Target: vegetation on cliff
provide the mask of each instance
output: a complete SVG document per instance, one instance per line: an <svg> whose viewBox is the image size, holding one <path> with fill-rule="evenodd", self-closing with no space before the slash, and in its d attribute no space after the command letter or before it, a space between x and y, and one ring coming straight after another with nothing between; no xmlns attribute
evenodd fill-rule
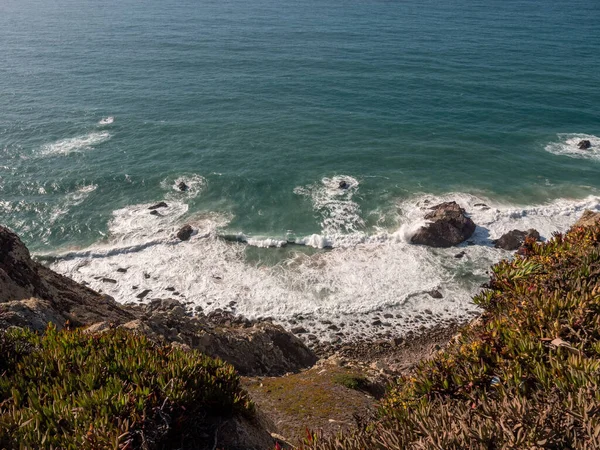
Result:
<svg viewBox="0 0 600 450"><path fill-rule="evenodd" d="M175 348L158 346L143 336L117 329L98 335L90 335L80 330L61 332L50 326L43 337L21 328L0 332L0 448L54 448L69 449L124 448L182 448L187 440L194 440L195 448L203 448L202 441L210 442L209 448L213 447L214 433L220 421L235 415L252 416L253 406L246 394L240 387L239 378L233 367L195 351L183 351Z"/></svg>
<svg viewBox="0 0 600 450"><path fill-rule="evenodd" d="M475 449L525 448L530 449L600 449L600 225L589 227L575 227L565 235L557 234L547 243L538 243L529 238L512 261L503 261L494 266L491 282L474 300L484 311L482 317L470 325L433 359L421 363L414 372L400 379L387 395L378 421L351 435L326 438L310 434L304 448L316 450L344 449Z"/></svg>

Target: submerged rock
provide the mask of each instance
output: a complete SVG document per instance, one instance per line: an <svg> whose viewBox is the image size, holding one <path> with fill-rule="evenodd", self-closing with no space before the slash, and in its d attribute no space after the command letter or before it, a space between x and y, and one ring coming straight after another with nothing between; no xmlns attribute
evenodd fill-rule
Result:
<svg viewBox="0 0 600 450"><path fill-rule="evenodd" d="M177 236L180 240L185 241L189 240L191 236L193 233L193 229L189 224L185 224L177 233Z"/></svg>
<svg viewBox="0 0 600 450"><path fill-rule="evenodd" d="M161 201L161 202L158 203L149 207L148 209L151 210L156 210L156 209L168 207L167 203Z"/></svg>
<svg viewBox="0 0 600 450"><path fill-rule="evenodd" d="M344 190L349 188L350 186L345 180L341 180L339 183L339 188Z"/></svg>
<svg viewBox="0 0 600 450"><path fill-rule="evenodd" d="M461 243L468 239L474 232L476 227L473 221L465 215L465 210L459 206L456 202L445 202L430 208L433 211L425 215L425 219L430 220L430 223L420 228L417 232L411 239L411 243L437 247L450 247Z"/></svg>
<svg viewBox="0 0 600 450"><path fill-rule="evenodd" d="M526 238L534 238L535 240L539 240L540 236L538 231L534 229L530 229L526 231L513 230L505 234L498 239L493 241L495 248L499 248L512 251L518 249L522 245Z"/></svg>
<svg viewBox="0 0 600 450"><path fill-rule="evenodd" d="M189 188L189 186L184 182L182 181L178 183L177 186L178 189L183 192L188 190Z"/></svg>
<svg viewBox="0 0 600 450"><path fill-rule="evenodd" d="M581 149L586 150L591 148L591 142L588 140L581 140L577 145L579 149Z"/></svg>

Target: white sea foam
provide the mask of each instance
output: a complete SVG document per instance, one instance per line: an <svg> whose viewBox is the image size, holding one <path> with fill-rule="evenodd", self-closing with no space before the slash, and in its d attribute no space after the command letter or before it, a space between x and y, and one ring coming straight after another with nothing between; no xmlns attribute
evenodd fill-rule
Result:
<svg viewBox="0 0 600 450"><path fill-rule="evenodd" d="M74 152L78 152L91 149L100 144L110 139L111 135L107 132L93 132L86 135L62 140L49 144L43 146L40 153L41 156L47 156L66 155Z"/></svg>
<svg viewBox="0 0 600 450"><path fill-rule="evenodd" d="M545 146L546 151L557 155L561 155L578 158L595 159L600 159L600 138L594 135L580 134L558 134L558 142L553 142ZM589 140L591 145L590 149L578 149L578 143L583 140Z"/></svg>
<svg viewBox="0 0 600 450"><path fill-rule="evenodd" d="M112 124L114 121L114 117L110 116L108 117L103 118L97 123L102 126L107 125L108 125Z"/></svg>
<svg viewBox="0 0 600 450"><path fill-rule="evenodd" d="M150 216L147 203L116 211L110 225L108 243L59 257L52 267L80 281L84 280L122 302L138 301L136 295L147 288L152 290L143 300L173 296L172 287L178 293L177 297L191 307L198 305L208 311L216 308L229 309L251 318L270 316L283 323L292 318L304 317L303 326L325 339L338 338L321 322L325 320L337 323L347 340L362 333L371 336L388 330L398 334L445 320L462 317L476 310L470 299L485 279L488 266L511 253L493 248L491 240L512 229L536 228L547 239L553 231L565 231L585 209L600 210L600 197L591 197L580 200L558 200L544 205L522 206L504 204L466 194L455 193L439 197L423 195L399 203L399 229L368 235L363 231L352 234L339 246L320 235L310 236L299 242L319 248L333 246L332 250L308 256L301 251L274 267L250 265L244 259L244 244L219 239L218 230L225 226L230 218L216 215L194 218L191 222L197 231L189 241L181 242L173 236L188 208L182 203L169 203L169 207L158 209L162 216ZM409 244L410 236L421 223L427 208L446 200L455 200L465 208L478 225L475 235L459 249L436 249ZM239 241L262 247L276 247L285 242L277 239L251 238L241 235ZM434 299L427 292L435 289L442 293L444 298ZM387 327L370 326L375 318L382 320ZM102 277L117 279L117 284L102 282ZM462 259L454 256L460 251L466 252ZM117 268L127 268L126 273L117 272ZM347 244L353 239L357 240L355 245Z"/></svg>
<svg viewBox="0 0 600 450"><path fill-rule="evenodd" d="M363 228L365 224L360 215L361 213L359 205L353 199L359 188L359 181L350 176L339 175L331 178L323 178L320 183L295 188L293 193L308 197L312 200L314 210L321 215L321 226L323 231L326 235L333 234L355 232Z"/></svg>
<svg viewBox="0 0 600 450"><path fill-rule="evenodd" d="M244 242L245 242L249 245L261 248L280 248L286 245L288 241L278 239L268 238L258 238L245 238Z"/></svg>

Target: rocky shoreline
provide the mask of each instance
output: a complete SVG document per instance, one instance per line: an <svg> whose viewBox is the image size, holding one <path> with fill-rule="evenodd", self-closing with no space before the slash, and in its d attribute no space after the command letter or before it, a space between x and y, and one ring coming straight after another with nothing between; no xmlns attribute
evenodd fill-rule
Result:
<svg viewBox="0 0 600 450"><path fill-rule="evenodd" d="M460 329L466 321L446 321L430 328L422 327L399 336L390 329L374 338L324 341L311 337L301 325L291 326L289 331L269 320L249 320L230 311L217 310L205 315L201 310L191 311L180 300L171 298L152 299L143 304L120 304L113 299L54 272L31 258L29 251L16 234L0 226L0 328L25 327L42 333L50 322L61 328L84 327L87 333L98 334L110 329L121 328L148 336L152 340L183 349L194 349L230 363L245 378L244 385L255 400L260 410L269 412L264 419L266 428L282 443L301 438L301 424L311 423L313 427L330 434L357 425L377 404L377 397L383 393L387 384L400 374L409 372L417 362L435 355ZM452 201L432 208L431 222L423 227L418 242L426 246L426 238L438 234L430 244L435 246L468 239L474 228L462 208ZM498 240L495 244L517 250L523 243L538 240L538 232L513 230ZM362 380L362 389L340 387L339 377ZM304 405L322 402L334 392L336 397L327 401L338 406L307 410ZM587 210L576 225L584 226L598 220L597 214ZM300 389L307 386L304 397L282 400L286 391ZM298 402L298 408L292 411L288 404ZM285 439L276 433L282 430L285 434ZM377 327L383 325L380 321L371 325ZM313 399L316 391L321 397Z"/></svg>

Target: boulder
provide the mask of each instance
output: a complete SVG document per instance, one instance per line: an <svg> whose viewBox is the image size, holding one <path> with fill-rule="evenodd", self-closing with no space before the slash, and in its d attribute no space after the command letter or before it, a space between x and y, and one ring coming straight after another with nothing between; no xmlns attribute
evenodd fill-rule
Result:
<svg viewBox="0 0 600 450"><path fill-rule="evenodd" d="M435 299L439 299L443 298L443 294L438 290L432 290L428 292L427 292L431 297Z"/></svg>
<svg viewBox="0 0 600 450"><path fill-rule="evenodd" d="M495 248L499 248L512 251L516 250L522 245L526 238L534 238L535 240L539 240L540 236L538 231L534 229L530 229L526 231L514 230L508 232L503 235L498 239L493 241Z"/></svg>
<svg viewBox="0 0 600 450"><path fill-rule="evenodd" d="M188 241L193 233L193 228L188 224L186 224L177 232L177 237L182 241Z"/></svg>
<svg viewBox="0 0 600 450"><path fill-rule="evenodd" d="M183 192L187 191L189 188L189 186L184 182L182 181L178 183L177 186L178 189Z"/></svg>
<svg viewBox="0 0 600 450"><path fill-rule="evenodd" d="M577 145L579 149L587 150L587 149L591 148L591 142L588 140L581 140Z"/></svg>
<svg viewBox="0 0 600 450"><path fill-rule="evenodd" d="M341 180L338 185L340 189L344 189L344 190L349 188L350 187L348 183L344 180Z"/></svg>
<svg viewBox="0 0 600 450"><path fill-rule="evenodd" d="M595 225L600 223L600 212L597 212L589 210L585 210L580 218L574 225L574 227L585 227Z"/></svg>
<svg viewBox="0 0 600 450"><path fill-rule="evenodd" d="M148 209L151 210L156 210L156 209L168 207L167 203L166 203L162 201L158 203L149 207Z"/></svg>
<svg viewBox="0 0 600 450"><path fill-rule="evenodd" d="M411 243L437 247L450 247L461 243L469 238L474 232L476 227L473 221L465 215L465 210L459 206L456 202L446 202L437 205L431 208L431 212L425 215L425 219L431 222L420 228L411 239Z"/></svg>

